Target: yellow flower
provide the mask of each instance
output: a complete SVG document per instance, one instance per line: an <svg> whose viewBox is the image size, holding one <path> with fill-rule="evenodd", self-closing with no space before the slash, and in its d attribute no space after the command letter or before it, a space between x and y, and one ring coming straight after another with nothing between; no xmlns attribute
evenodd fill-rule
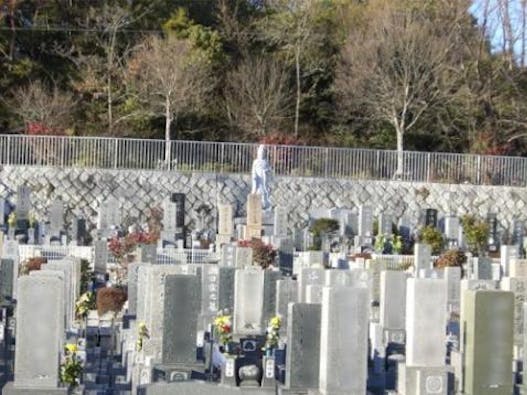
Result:
<svg viewBox="0 0 527 395"><path fill-rule="evenodd" d="M78 348L76 344L67 344L65 347L68 352L72 353L76 353L78 350Z"/></svg>
<svg viewBox="0 0 527 395"><path fill-rule="evenodd" d="M281 317L279 316L274 316L270 321L270 323L271 327L276 328L280 328L281 324Z"/></svg>
<svg viewBox="0 0 527 395"><path fill-rule="evenodd" d="M146 328L146 323L144 322L140 322L138 325L138 326L140 330Z"/></svg>

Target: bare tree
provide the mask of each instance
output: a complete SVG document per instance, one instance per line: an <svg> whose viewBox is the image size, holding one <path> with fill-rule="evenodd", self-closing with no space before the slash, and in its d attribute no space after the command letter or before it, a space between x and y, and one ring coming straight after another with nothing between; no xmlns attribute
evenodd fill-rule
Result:
<svg viewBox="0 0 527 395"><path fill-rule="evenodd" d="M224 102L228 120L232 125L257 136L263 136L290 115L290 109L289 104L292 96L287 83L287 72L281 63L268 57L259 56L246 59L237 68L229 73L226 78L226 86L224 92Z"/></svg>
<svg viewBox="0 0 527 395"><path fill-rule="evenodd" d="M499 19L501 22L502 50L502 54L506 59L508 63L510 69L512 69L514 65L514 48L516 40L515 34L515 30L511 16L511 0L498 0Z"/></svg>
<svg viewBox="0 0 527 395"><path fill-rule="evenodd" d="M123 83L125 78L125 65L131 48L119 46L119 32L150 11L148 7L139 15L132 17L131 11L120 6L104 4L101 8L90 8L85 20L79 21L79 27L94 32L90 37L90 42L84 47L80 46L67 48L55 47L56 53L67 58L77 67L80 78L73 83L74 87L83 92L89 92L95 98L106 98L106 106L108 134L113 135L117 124L128 118L128 114L118 115L115 110L116 104L127 95L126 87ZM96 51L92 50L95 43Z"/></svg>
<svg viewBox="0 0 527 395"><path fill-rule="evenodd" d="M371 16L370 21L361 28L351 32L343 49L335 83L344 108L365 108L371 118L386 122L395 129L397 144L397 166L396 177L403 175L403 160L404 136L410 129L414 128L423 115L433 110L436 106L446 104L452 97L455 81L452 64L449 60L454 40L452 29L439 30L437 26L424 15L394 7L384 7L375 11Z"/></svg>
<svg viewBox="0 0 527 395"><path fill-rule="evenodd" d="M168 164L171 159L171 129L178 113L192 106L196 108L200 103L207 88L207 70L204 62L197 53L193 52L188 41L178 39L173 36L169 36L165 39L153 36L148 38L136 48L135 52L129 62L129 78L137 88L140 101L144 102L146 111L152 116L165 116L165 137L166 143L165 160Z"/></svg>
<svg viewBox="0 0 527 395"><path fill-rule="evenodd" d="M298 137L302 87L301 84L301 61L307 46L316 38L316 28L315 17L317 12L315 0L277 0L273 2L273 6L278 12L271 15L266 24L266 32L271 38L275 42L286 50L289 57L293 60L295 69L295 82L296 86L295 101L294 130L295 137Z"/></svg>
<svg viewBox="0 0 527 395"><path fill-rule="evenodd" d="M75 106L75 102L72 95L68 93L60 91L56 86L50 89L44 86L41 82L37 80L17 89L12 92L12 99L8 103L10 110L24 122L25 126L26 132L31 132L35 127L38 128L38 132L49 134L62 134L64 130L71 126L73 118L72 112Z"/></svg>

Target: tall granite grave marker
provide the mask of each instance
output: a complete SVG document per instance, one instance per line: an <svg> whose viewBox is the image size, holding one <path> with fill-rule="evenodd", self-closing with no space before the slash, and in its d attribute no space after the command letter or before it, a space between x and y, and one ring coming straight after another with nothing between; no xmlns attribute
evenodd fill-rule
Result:
<svg viewBox="0 0 527 395"><path fill-rule="evenodd" d="M314 389L319 387L319 374L321 319L321 305L317 304L299 303L290 303L288 307L287 332L287 338L290 339L286 356L286 388L292 388L305 389L310 388Z"/></svg>
<svg viewBox="0 0 527 395"><path fill-rule="evenodd" d="M462 314L461 320L465 333L464 337L466 344L463 364L464 368L464 394L471 395L509 395L513 393L512 371L513 345L513 324L514 308L513 293L504 291L474 290L466 290L464 297L465 305Z"/></svg>
<svg viewBox="0 0 527 395"><path fill-rule="evenodd" d="M369 309L368 292L367 288L349 287L324 287L322 301L321 320L319 389L324 394L335 394L362 395L366 394L367 369L368 325Z"/></svg>
<svg viewBox="0 0 527 395"><path fill-rule="evenodd" d="M8 389L6 393L21 394L32 388L58 390L59 376L59 353L61 349L63 330L60 305L64 302L61 299L63 284L59 278L51 277L22 276L18 282L18 300L16 316L16 327L17 339L15 351L15 379L12 392Z"/></svg>

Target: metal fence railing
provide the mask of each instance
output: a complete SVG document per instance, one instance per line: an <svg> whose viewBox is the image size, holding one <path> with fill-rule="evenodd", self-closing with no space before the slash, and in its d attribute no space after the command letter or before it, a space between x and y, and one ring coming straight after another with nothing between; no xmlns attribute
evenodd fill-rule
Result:
<svg viewBox="0 0 527 395"><path fill-rule="evenodd" d="M94 250L94 246L70 246L48 245L18 245L18 255L21 262L29 258L38 257L43 257L52 260L59 260L69 256L85 259L93 263ZM197 264L216 263L220 260L218 254L207 249L184 249L180 250L173 248L157 249L156 260L155 264ZM108 258L108 263L116 263L115 258L109 253Z"/></svg>
<svg viewBox="0 0 527 395"><path fill-rule="evenodd" d="M249 173L257 150L258 144L219 142L172 141L167 151L164 140L125 139L94 137L34 136L20 135L0 135L0 165L50 166L86 168L119 169L160 170L186 172ZM327 147L283 146L268 145L266 155L275 175L378 180L395 179L397 165L397 152L388 150L356 149ZM398 180L421 182L462 183L493 185L527 186L527 157L486 156L467 154L415 152L405 151L403 155L404 169Z"/></svg>

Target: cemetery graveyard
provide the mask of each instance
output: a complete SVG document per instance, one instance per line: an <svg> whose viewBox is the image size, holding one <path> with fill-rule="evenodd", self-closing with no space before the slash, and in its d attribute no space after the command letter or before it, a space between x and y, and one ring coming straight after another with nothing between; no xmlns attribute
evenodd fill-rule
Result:
<svg viewBox="0 0 527 395"><path fill-rule="evenodd" d="M29 187L20 187L10 205L0 198L0 259L0 365L2 394L205 394L362 395L369 394L430 395L435 394L506 395L527 393L527 316L527 262L524 245L524 224L518 220L511 229L501 230L494 212L483 218L468 213L463 217L431 208L415 213L413 221L377 207L372 202L333 208L311 207L309 223L289 223L287 207L272 204L267 210L269 185L259 179L258 170L269 171L267 166L254 166L253 189L244 199L243 214L220 196L216 202L202 202L216 210L202 210L200 223L190 230L186 225L186 195L177 191L152 203L156 209L141 223L125 226L120 200L112 196L99 201L97 225L92 228L81 216L66 224L64 211L74 209L58 199L36 220Z"/></svg>

